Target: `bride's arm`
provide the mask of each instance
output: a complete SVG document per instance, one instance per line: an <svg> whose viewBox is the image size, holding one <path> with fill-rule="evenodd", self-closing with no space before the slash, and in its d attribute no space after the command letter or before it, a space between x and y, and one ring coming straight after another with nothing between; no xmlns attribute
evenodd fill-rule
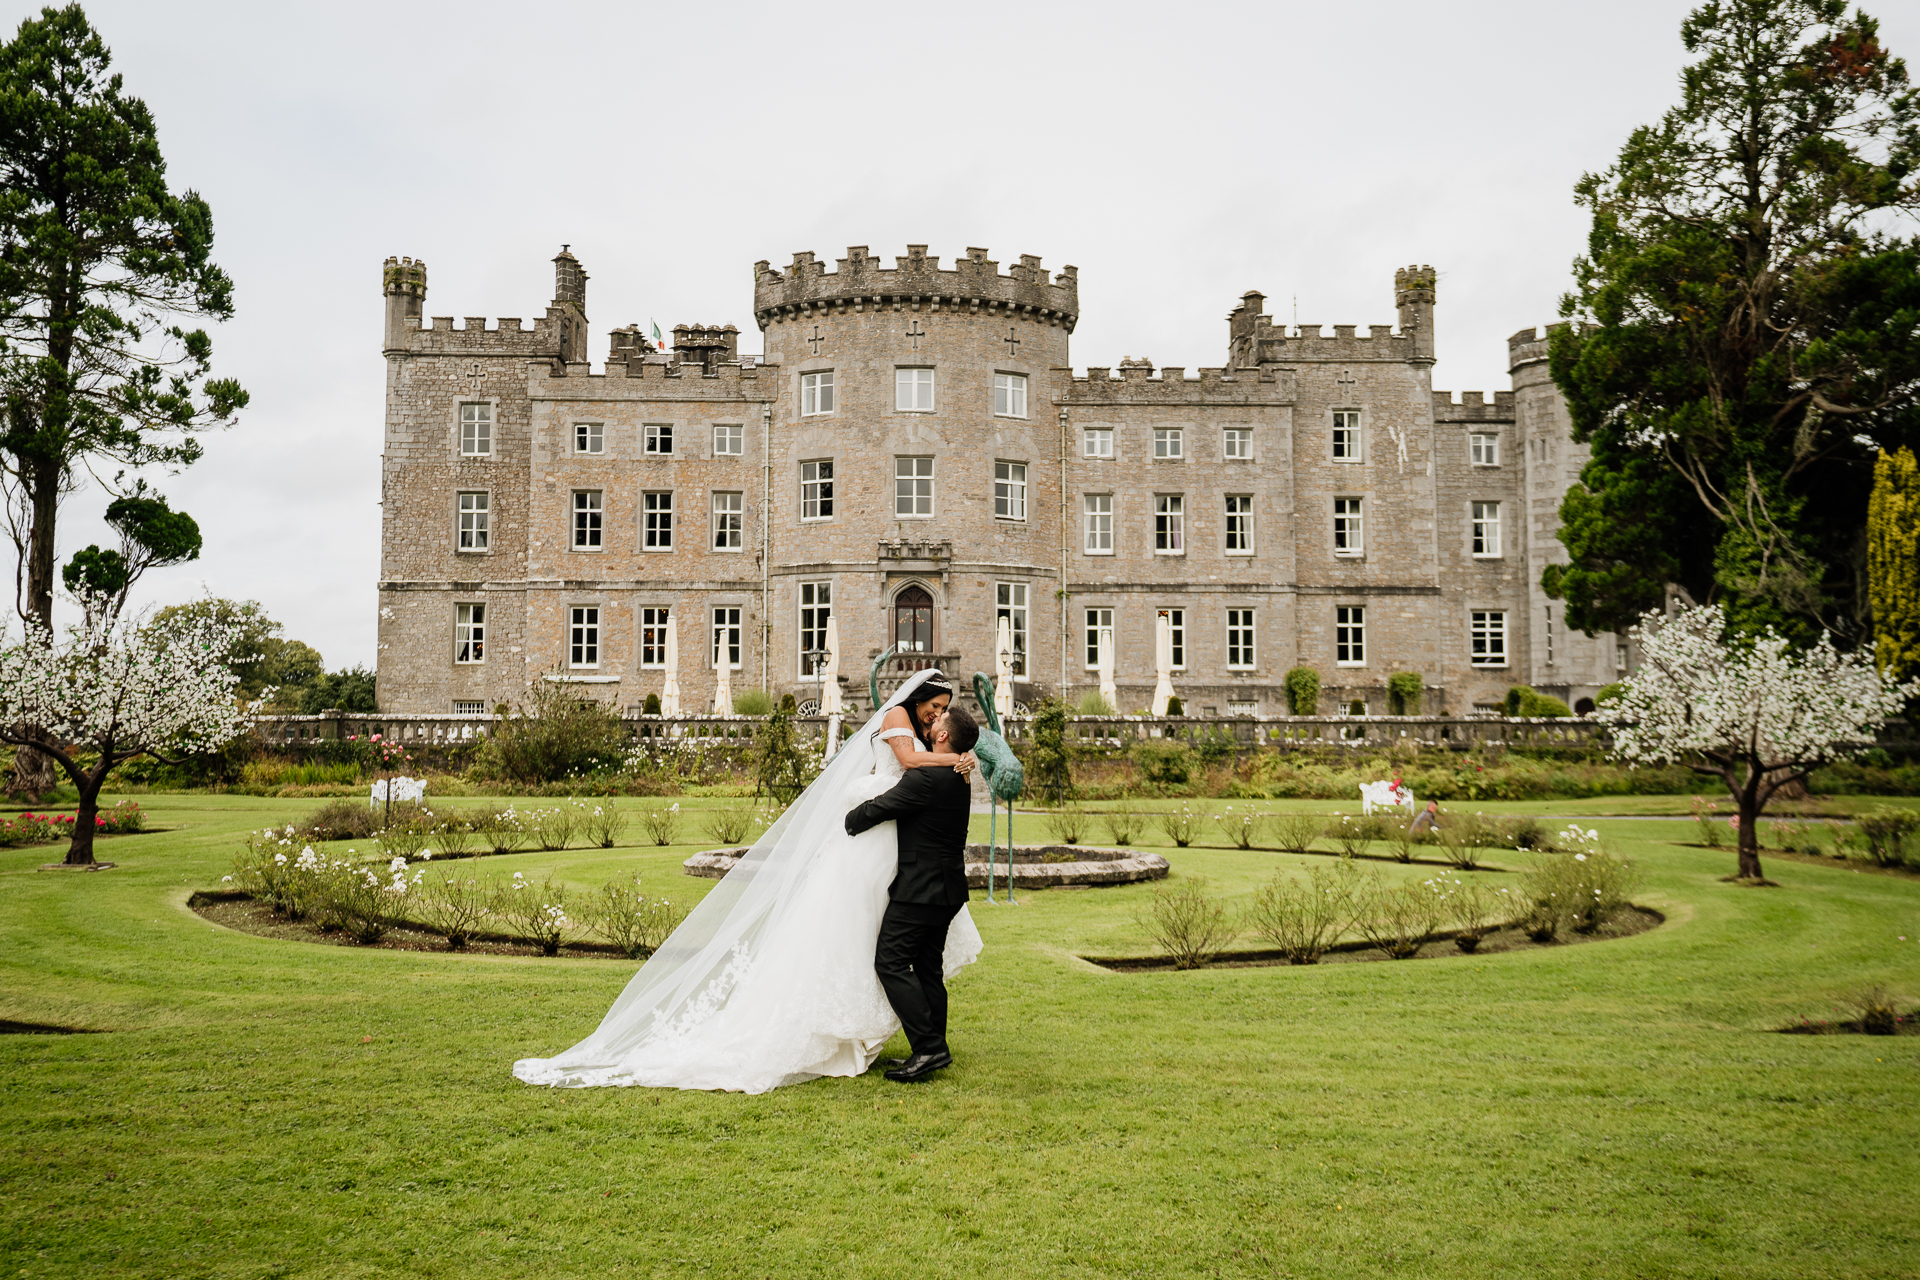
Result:
<svg viewBox="0 0 1920 1280"><path fill-rule="evenodd" d="M914 736L896 736L885 739L905 770L926 766L952 765L959 773L969 773L978 763L972 752L962 755L949 752L929 752L915 749L917 729ZM904 708L896 707L882 720L884 729L913 729Z"/></svg>

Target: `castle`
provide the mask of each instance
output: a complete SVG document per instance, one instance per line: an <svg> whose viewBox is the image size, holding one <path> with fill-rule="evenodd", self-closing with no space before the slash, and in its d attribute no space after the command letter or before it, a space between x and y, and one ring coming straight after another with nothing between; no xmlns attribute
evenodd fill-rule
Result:
<svg viewBox="0 0 1920 1280"><path fill-rule="evenodd" d="M739 356L735 326L677 325L669 352L632 326L615 329L600 372L587 359L586 271L563 247L552 302L537 320L434 317L425 323L426 264L394 257L384 264L386 391L378 688L384 711L477 714L523 699L535 679L563 677L624 711L662 690L669 619L676 630L684 710L706 710L723 661L731 684L817 701L827 618L838 618L843 688L862 705L867 659L891 644L960 676L993 669L997 618L1011 620L1019 700L1094 689L1101 632L1111 636L1122 711L1147 707L1155 682L1156 618L1171 621L1175 687L1189 714L1286 714L1285 672L1302 664L1320 672L1322 713L1386 713L1389 675L1418 672L1428 715L1491 709L1518 683L1580 703L1625 667L1622 639L1570 632L1538 585L1542 566L1565 555L1555 536L1560 501L1586 459L1546 369L1546 335L1526 329L1509 340L1511 392L1434 392L1436 277L1427 266L1395 272L1398 326L1284 326L1266 315L1260 293L1246 293L1229 316L1226 364L1189 372L1140 360L1073 373L1067 344L1078 317L1076 268L1051 274L1029 255L1005 270L977 247L947 267L918 244L888 267L857 245L832 268L802 252L783 270L755 263L754 309L766 356Z"/></svg>

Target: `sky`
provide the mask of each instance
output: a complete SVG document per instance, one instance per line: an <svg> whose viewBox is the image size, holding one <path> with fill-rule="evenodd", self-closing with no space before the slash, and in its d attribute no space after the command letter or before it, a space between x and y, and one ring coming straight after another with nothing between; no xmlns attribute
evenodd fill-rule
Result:
<svg viewBox="0 0 1920 1280"><path fill-rule="evenodd" d="M1438 268L1436 389L1505 390L1507 335L1555 319L1587 226L1571 188L1677 100L1684 3L1621 0L1602 6L1496 0L1216 3L761 4L332 2L321 5L93 0L85 6L131 92L153 108L172 186L204 195L216 220L216 259L236 281L236 315L214 330L214 373L240 379L252 403L188 471L149 477L206 535L200 560L144 578L135 604L171 604L206 594L253 600L335 668L374 663L384 375L380 265L391 254L428 262L427 314L537 317L553 294L552 256L567 242L586 268L595 367L616 324L735 323L743 351L761 350L751 308L752 263L808 250L829 261L858 243L887 260L922 242L946 264L978 245L1006 265L1025 252L1079 271L1081 318L1071 341L1074 366L1112 366L1128 355L1192 369L1226 362L1226 313L1253 288L1279 320L1324 324L1394 323L1393 270L1417 262ZM112 537L99 520L107 496L92 488L63 508L59 556ZM1872 5L1896 54L1920 51L1920 9ZM5 32L37 7L14 5Z"/></svg>

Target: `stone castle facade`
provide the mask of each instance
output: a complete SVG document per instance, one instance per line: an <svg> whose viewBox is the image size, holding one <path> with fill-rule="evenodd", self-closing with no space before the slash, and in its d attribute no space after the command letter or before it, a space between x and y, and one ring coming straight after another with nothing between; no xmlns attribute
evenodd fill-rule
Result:
<svg viewBox="0 0 1920 1280"><path fill-rule="evenodd" d="M384 270L387 381L378 675L383 710L473 714L524 698L534 679L564 677L623 709L662 689L667 621L677 629L683 710L709 708L721 659L735 690L757 686L815 701L826 616L838 617L844 690L863 706L868 659L892 643L959 676L992 669L997 618L1012 619L1021 699L1095 689L1098 633L1111 632L1122 711L1146 707L1155 683L1155 619L1165 613L1176 629L1174 686L1190 714L1285 714L1284 673L1301 664L1321 673L1323 713L1386 712L1389 675L1419 672L1429 715L1492 707L1517 683L1580 702L1625 662L1617 636L1570 633L1537 585L1543 565L1565 554L1554 536L1560 500L1586 460L1546 369L1546 336L1527 329L1509 340L1512 391L1454 396L1434 390L1436 284L1426 266L1396 272L1397 326L1277 325L1252 292L1228 316L1227 363L1196 374L1135 359L1074 374L1067 344L1078 318L1076 268L1051 274L1029 255L1004 270L978 248L944 268L919 245L889 266L856 246L831 269L805 252L784 269L755 264L754 308L766 355L739 357L735 327L677 326L665 351L634 327L615 329L601 370L589 363L585 270L565 248L556 259L555 297L538 320L424 317L425 263L389 258Z"/></svg>

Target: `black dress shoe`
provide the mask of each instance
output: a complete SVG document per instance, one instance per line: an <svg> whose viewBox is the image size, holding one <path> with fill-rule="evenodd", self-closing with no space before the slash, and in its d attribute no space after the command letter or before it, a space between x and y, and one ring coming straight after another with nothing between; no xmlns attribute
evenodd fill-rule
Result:
<svg viewBox="0 0 1920 1280"><path fill-rule="evenodd" d="M899 1067L886 1071L885 1075L887 1079L899 1082L914 1082L924 1079L935 1071L951 1066L953 1060L949 1051L930 1054L916 1054Z"/></svg>

